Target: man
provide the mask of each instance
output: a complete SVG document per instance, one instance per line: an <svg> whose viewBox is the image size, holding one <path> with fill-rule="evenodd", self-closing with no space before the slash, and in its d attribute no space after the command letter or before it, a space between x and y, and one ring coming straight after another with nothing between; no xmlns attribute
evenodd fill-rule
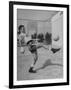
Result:
<svg viewBox="0 0 71 90"><path fill-rule="evenodd" d="M47 47L43 44L37 42L39 41L36 40L31 40L27 42L27 44L28 48L32 55L34 59L33 63L32 63L30 68L29 71L29 72L36 73L36 71L34 67L38 59L38 54L37 49L41 48L42 47L46 49L48 49L48 47Z"/></svg>

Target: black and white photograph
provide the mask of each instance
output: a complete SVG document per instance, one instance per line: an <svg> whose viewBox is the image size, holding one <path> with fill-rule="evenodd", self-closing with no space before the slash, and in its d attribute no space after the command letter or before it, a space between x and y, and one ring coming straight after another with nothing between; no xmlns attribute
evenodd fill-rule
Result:
<svg viewBox="0 0 71 90"><path fill-rule="evenodd" d="M17 28L18 26L17 33L17 80L26 80L43 79L50 79L59 78L63 78L63 12L61 11L54 11L46 10L48 11L38 10L33 10L17 9ZM51 25L52 23L52 27Z"/></svg>
<svg viewBox="0 0 71 90"><path fill-rule="evenodd" d="M12 15L12 13L13 11L13 15L11 19L10 20L14 19L13 20L12 22L13 24L14 25L10 24L11 28L10 30L14 29L13 30L13 61L11 61L13 65L9 66L12 68L9 70L13 70L13 75L12 77L13 85L20 86L24 85L24 86L28 85L31 86L31 85L35 86L36 84L44 86L44 84L48 84L46 86L57 83L60 84L60 85L65 83L65 85L68 84L68 70L68 65L67 67L69 60L68 62L67 55L68 50L67 47L67 35L68 35L67 31L68 27L67 25L68 19L67 21L68 4L67 6L63 5L58 5L58 7L53 5L47 4L43 5L45 4L40 5L32 3L34 4L29 3L31 4L28 5L27 3L25 4L20 3L20 6L19 3L11 3L13 7L13 8L13 10L11 6L11 9L12 11L10 11ZM10 79L11 81L11 78ZM11 84L12 86L12 83Z"/></svg>

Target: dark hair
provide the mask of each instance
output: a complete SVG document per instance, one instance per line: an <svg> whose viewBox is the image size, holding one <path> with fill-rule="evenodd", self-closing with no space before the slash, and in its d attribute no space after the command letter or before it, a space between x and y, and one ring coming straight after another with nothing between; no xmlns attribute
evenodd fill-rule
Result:
<svg viewBox="0 0 71 90"><path fill-rule="evenodd" d="M33 43L33 40L29 40L27 43L28 46L30 43Z"/></svg>
<svg viewBox="0 0 71 90"><path fill-rule="evenodd" d="M18 28L19 31L18 32L20 35L20 31L22 27L24 28L23 31L25 34L25 29L24 25L20 25Z"/></svg>

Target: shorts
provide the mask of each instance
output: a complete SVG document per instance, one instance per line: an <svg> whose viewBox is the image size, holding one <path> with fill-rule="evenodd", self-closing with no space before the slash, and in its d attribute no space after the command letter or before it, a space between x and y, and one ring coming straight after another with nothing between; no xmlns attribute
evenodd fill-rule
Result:
<svg viewBox="0 0 71 90"><path fill-rule="evenodd" d="M37 52L37 50L36 45L31 45L29 49L31 53L33 53Z"/></svg>

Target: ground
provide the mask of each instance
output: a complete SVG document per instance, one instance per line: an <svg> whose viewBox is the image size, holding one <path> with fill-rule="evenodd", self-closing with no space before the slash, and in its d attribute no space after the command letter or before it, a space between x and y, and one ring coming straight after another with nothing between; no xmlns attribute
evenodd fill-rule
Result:
<svg viewBox="0 0 71 90"><path fill-rule="evenodd" d="M35 66L35 69L38 71L35 73L29 73L28 71L32 62L33 62L33 58L31 53L29 52L27 47L25 47L26 51L25 50L25 54L21 54L20 51L20 47L18 47L17 52L17 80L31 80L46 79L50 79L59 78L63 78L63 50L62 49L56 53L54 54L50 51L43 48L38 49L38 57L39 57L37 62Z"/></svg>

